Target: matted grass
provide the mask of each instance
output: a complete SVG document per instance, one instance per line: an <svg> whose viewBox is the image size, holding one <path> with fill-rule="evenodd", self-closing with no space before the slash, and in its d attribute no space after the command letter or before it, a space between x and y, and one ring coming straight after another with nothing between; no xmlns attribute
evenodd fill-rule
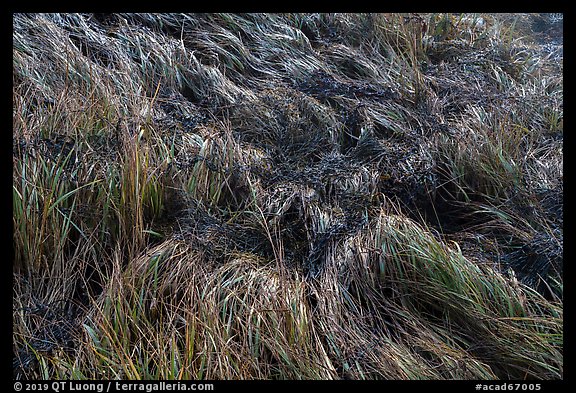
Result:
<svg viewBox="0 0 576 393"><path fill-rule="evenodd" d="M563 215L563 98L561 17L539 14L17 14L13 18L13 279L13 365L15 378L57 379L563 379Z"/></svg>

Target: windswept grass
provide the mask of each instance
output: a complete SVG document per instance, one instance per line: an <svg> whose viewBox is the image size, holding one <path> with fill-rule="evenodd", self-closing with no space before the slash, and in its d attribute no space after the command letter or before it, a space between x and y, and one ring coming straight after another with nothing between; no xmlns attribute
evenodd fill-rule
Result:
<svg viewBox="0 0 576 393"><path fill-rule="evenodd" d="M13 365L15 378L57 379L563 379L563 140L562 19L554 14L15 14L13 20Z"/></svg>

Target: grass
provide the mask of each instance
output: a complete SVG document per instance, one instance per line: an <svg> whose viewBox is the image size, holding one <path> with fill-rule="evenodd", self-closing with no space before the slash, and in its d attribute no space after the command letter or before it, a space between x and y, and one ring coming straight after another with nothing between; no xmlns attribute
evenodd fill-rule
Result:
<svg viewBox="0 0 576 393"><path fill-rule="evenodd" d="M15 379L563 379L563 100L561 20L541 14L14 14L13 21L13 369Z"/></svg>

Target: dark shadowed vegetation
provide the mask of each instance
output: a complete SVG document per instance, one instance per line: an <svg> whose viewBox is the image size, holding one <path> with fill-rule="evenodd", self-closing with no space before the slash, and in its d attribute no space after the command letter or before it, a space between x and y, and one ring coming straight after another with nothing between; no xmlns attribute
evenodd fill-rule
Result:
<svg viewBox="0 0 576 393"><path fill-rule="evenodd" d="M13 18L13 366L14 378L45 379L563 379L563 15L559 14L17 14Z"/></svg>

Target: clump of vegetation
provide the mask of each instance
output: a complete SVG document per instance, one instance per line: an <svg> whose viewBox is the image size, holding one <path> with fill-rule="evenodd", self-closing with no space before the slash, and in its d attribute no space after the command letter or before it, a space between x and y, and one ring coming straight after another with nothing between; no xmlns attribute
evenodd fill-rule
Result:
<svg viewBox="0 0 576 393"><path fill-rule="evenodd" d="M15 14L13 18L13 366L15 379L561 379L563 375L563 141L562 16L555 14Z"/></svg>

